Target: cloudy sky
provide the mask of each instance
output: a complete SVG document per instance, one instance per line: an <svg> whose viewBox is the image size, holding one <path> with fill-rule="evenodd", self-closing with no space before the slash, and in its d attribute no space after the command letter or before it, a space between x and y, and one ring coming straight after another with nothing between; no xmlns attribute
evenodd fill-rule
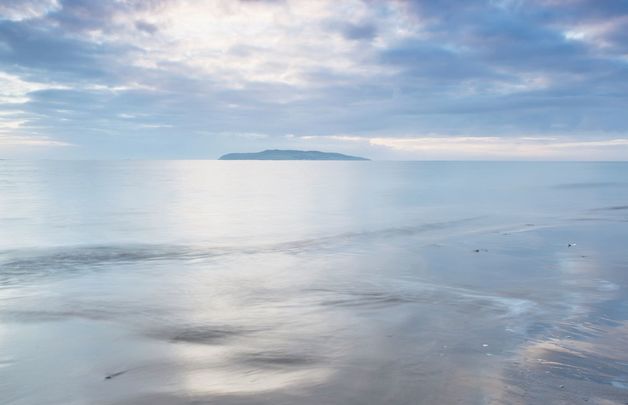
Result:
<svg viewBox="0 0 628 405"><path fill-rule="evenodd" d="M328 0L0 0L0 158L215 158L224 153L274 148L315 149L358 154L380 159L628 159L628 1L622 0Z"/></svg>

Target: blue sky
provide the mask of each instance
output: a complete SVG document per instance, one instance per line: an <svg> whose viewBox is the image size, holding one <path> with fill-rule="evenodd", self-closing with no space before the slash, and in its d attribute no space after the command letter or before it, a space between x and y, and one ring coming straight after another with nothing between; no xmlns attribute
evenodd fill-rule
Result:
<svg viewBox="0 0 628 405"><path fill-rule="evenodd" d="M424 0L420 1L330 0L277 1L247 0L0 0L0 158L151 158L196 159L215 158L224 153L279 148L338 151L381 159L556 159L628 160L628 2L623 0Z"/></svg>

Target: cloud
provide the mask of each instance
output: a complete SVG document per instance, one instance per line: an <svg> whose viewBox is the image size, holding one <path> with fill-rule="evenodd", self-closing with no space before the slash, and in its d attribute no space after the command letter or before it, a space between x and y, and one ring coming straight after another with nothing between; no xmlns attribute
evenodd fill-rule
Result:
<svg viewBox="0 0 628 405"><path fill-rule="evenodd" d="M23 104L30 101L29 94L38 91L49 89L56 89L63 88L63 86L56 84L52 84L33 82L24 80L17 76L0 71L0 104Z"/></svg>
<svg viewBox="0 0 628 405"><path fill-rule="evenodd" d="M549 157L554 158L561 157L565 154L570 155L573 151L586 150L588 154L593 149L622 147L628 151L628 138L603 140L604 141L529 137L512 138L490 137L418 137L416 138L372 138L368 140L371 145L382 146L398 150L411 152L460 155L472 157L509 157L532 158L536 159Z"/></svg>
<svg viewBox="0 0 628 405"><path fill-rule="evenodd" d="M237 131L236 133L230 132L220 132L222 133L218 133L217 135L225 137L230 138L237 138L250 140L254 140L269 139L269 134L250 132L238 133ZM210 132L210 135L216 135L216 134L211 134Z"/></svg>
<svg viewBox="0 0 628 405"><path fill-rule="evenodd" d="M41 17L49 13L60 9L61 7L57 0L4 0L0 5L0 20L21 21Z"/></svg>
<svg viewBox="0 0 628 405"><path fill-rule="evenodd" d="M529 136L607 142L624 138L628 132L628 58L628 9L623 3L586 0L476 0L465 2L450 0L331 1L133 0L122 1L60 0L3 1L0 7L0 111L20 107L22 124L14 129L18 135L40 134L56 141L81 145L81 153L117 153L135 155L149 151L164 158L171 151L207 148L207 157L221 154L222 148L255 147L264 142L287 140L283 134L324 135L348 134L367 141L345 144L359 146L376 139L392 139L377 146L401 157L409 149L391 146L409 134L442 134L459 139L448 147L461 148L460 138L496 137L505 141ZM606 147L587 142L583 147L606 151ZM542 153L550 147L541 150L520 144L519 148ZM573 148L563 147L560 153L577 155ZM241 134L265 134L263 139Z"/></svg>
<svg viewBox="0 0 628 405"><path fill-rule="evenodd" d="M138 21L135 23L135 27L139 30L151 35L154 34L158 31L158 27L154 24L149 23L144 21Z"/></svg>
<svg viewBox="0 0 628 405"><path fill-rule="evenodd" d="M41 136L40 137L34 136L10 135L0 132L0 150L9 147L17 147L15 146L23 147L27 147L34 146L43 147L72 146L71 144L51 139L47 137Z"/></svg>
<svg viewBox="0 0 628 405"><path fill-rule="evenodd" d="M345 38L353 40L373 40L378 34L378 29L375 23L366 21L368 22L358 22L354 23L350 22L335 25L340 31Z"/></svg>
<svg viewBox="0 0 628 405"><path fill-rule="evenodd" d="M511 159L526 160L553 159L560 160L571 159L594 160L606 157L616 160L624 160L628 149L628 137L598 140L563 137L505 137L487 136L471 137L442 135L438 136L390 137L375 137L369 138L347 135L334 135L330 136L303 136L299 138L309 141L320 142L330 141L364 143L374 147L382 147L401 152L408 157L427 159Z"/></svg>

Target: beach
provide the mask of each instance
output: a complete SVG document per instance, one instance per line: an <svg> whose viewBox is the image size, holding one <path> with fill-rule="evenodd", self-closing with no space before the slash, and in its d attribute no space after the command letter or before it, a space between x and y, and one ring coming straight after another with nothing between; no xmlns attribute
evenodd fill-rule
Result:
<svg viewBox="0 0 628 405"><path fill-rule="evenodd" d="M202 161L0 161L0 403L10 405L71 404L626 404L628 395L628 163L467 162L254 162Z"/></svg>

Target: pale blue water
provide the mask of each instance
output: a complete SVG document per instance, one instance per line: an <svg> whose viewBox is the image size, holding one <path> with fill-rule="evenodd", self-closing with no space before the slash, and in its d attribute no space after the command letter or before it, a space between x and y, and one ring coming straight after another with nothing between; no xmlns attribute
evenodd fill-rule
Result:
<svg viewBox="0 0 628 405"><path fill-rule="evenodd" d="M296 404L535 403L598 403L628 399L628 196L628 164L624 163L127 161L28 162L0 161L0 404Z"/></svg>

